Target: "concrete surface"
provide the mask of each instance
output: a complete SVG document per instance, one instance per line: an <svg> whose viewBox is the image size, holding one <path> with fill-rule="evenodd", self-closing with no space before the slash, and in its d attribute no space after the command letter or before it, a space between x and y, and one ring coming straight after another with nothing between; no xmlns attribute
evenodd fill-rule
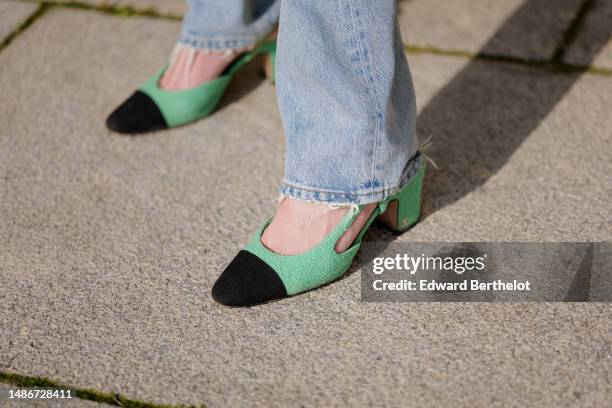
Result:
<svg viewBox="0 0 612 408"><path fill-rule="evenodd" d="M611 38L612 30L612 1L606 0L597 0L587 16L584 26L578 33L576 40L569 50L566 56L566 61L572 63L586 65L594 65L598 67L603 67L612 68L612 42ZM602 48L600 45L603 42L605 44Z"/></svg>
<svg viewBox="0 0 612 408"><path fill-rule="evenodd" d="M403 235L400 239L433 240L446 239L450 241L473 240L585 241L610 240L612 236L610 200L612 189L609 176L612 172L612 119L609 108L612 101L612 81L607 77L558 74L515 65L477 62L466 63L458 59L427 56L411 59L421 107L418 128L421 138L433 135L434 147L428 152L439 164L442 170L429 172L426 185L425 218L410 234ZM431 85L419 86L421 74L431 77L441 70L450 67L455 75L440 89L433 90Z"/></svg>
<svg viewBox="0 0 612 408"><path fill-rule="evenodd" d="M77 387L92 388L154 403L203 404L212 407L375 406L498 407L602 407L612 399L612 323L609 304L364 304L359 301L359 277L355 270L339 282L291 299L249 309L227 309L214 304L208 293L215 278L272 208L282 169L283 135L272 85L261 81L254 66L234 83L220 111L203 121L171 131L135 138L120 137L105 130L103 121L108 112L166 60L180 23L144 18L122 18L90 11L52 9L0 52L0 288L0 370L50 378ZM418 53L409 57L418 94L420 137L434 134L434 146L429 153L443 169L428 172L422 222L398 240L552 240L611 240L612 121L609 115L612 79L602 75L563 74L528 66ZM368 233L368 240L389 240L392 236L378 228Z"/></svg>
<svg viewBox="0 0 612 408"><path fill-rule="evenodd" d="M25 3L7 0L3 0L0 4L0 43L9 35L20 26L22 22L32 15L37 10L37 5L33 3Z"/></svg>
<svg viewBox="0 0 612 408"><path fill-rule="evenodd" d="M438 48L446 50L459 50L471 53L484 52L488 54L509 56L528 59L547 59L553 56L557 45L563 37L563 33L577 11L583 0L557 0L552 7L549 0L406 0L398 2L400 25L404 41L415 46ZM489 40L496 34L494 41Z"/></svg>

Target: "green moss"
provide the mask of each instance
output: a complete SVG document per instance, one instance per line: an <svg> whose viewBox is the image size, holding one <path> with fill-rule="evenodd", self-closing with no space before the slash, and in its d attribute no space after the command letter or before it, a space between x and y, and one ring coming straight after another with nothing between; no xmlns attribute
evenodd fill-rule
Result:
<svg viewBox="0 0 612 408"><path fill-rule="evenodd" d="M467 58L473 58L475 54L471 54L465 51L457 50L448 50L440 49L435 47L425 46L405 45L404 48L405 52L413 54L429 54L447 56Z"/></svg>
<svg viewBox="0 0 612 408"><path fill-rule="evenodd" d="M561 40L554 53L552 60L558 63L563 63L565 55L570 46L575 40L583 27L587 14L595 6L595 0L585 0L582 4L574 17L564 32Z"/></svg>
<svg viewBox="0 0 612 408"><path fill-rule="evenodd" d="M586 73L607 77L612 76L612 69L598 67L568 64L562 61L567 49L575 39L583 27L586 16L594 4L594 0L585 0L565 32L561 41L551 61L525 59L521 58L501 55L492 55L484 53L475 54L461 50L450 50L427 46L405 45L405 51L410 54L427 54L474 59L484 61L517 64L562 73ZM180 21L183 17L176 15L160 13L155 8L137 8L127 5L120 5L104 2L98 5L72 1L46 0L26 0L39 4L37 11L25 21L19 27L0 43L0 51L8 46L12 40L46 12L50 7L56 7L89 10L122 17L130 17L137 16L176 21Z"/></svg>
<svg viewBox="0 0 612 408"><path fill-rule="evenodd" d="M39 6L35 12L22 23L12 32L3 40L0 43L0 51L7 47L19 34L25 30L31 25L47 11L49 7L48 5L43 3L44 4L39 4Z"/></svg>
<svg viewBox="0 0 612 408"><path fill-rule="evenodd" d="M44 377L34 377L0 371L0 382L20 387L60 388L72 390L76 398L103 403L114 406L129 408L186 408L191 407L196 408L195 406L180 406L162 405L129 399L117 394L106 393L91 389L77 388L62 384ZM198 408L203 408L204 404L197 407Z"/></svg>
<svg viewBox="0 0 612 408"><path fill-rule="evenodd" d="M612 77L612 69L605 68L599 67L589 67L585 70L590 74L595 75L599 75L603 76Z"/></svg>
<svg viewBox="0 0 612 408"><path fill-rule="evenodd" d="M605 76L607 77L612 75L612 69L597 67L564 63L557 61L535 60L501 55L485 54L487 53L472 54L464 51L456 50L445 50L433 47L424 47L409 45L405 45L404 49L407 54L425 54L454 57L465 58L496 63L516 64L533 68L547 70L552 72L572 74L581 73L588 73L594 75Z"/></svg>

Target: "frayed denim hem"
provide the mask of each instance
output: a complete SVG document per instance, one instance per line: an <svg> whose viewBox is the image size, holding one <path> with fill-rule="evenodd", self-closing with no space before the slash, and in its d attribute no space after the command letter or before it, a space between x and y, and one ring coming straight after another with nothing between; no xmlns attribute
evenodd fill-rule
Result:
<svg viewBox="0 0 612 408"><path fill-rule="evenodd" d="M378 189L373 191L357 190L350 192L323 190L306 186L293 184L285 179L279 188L280 196L297 200L337 206L358 205L362 205L379 202L401 190L404 186L410 182L424 164L424 159L421 153L417 152L409 161L404 170L400 179L399 183L392 187Z"/></svg>

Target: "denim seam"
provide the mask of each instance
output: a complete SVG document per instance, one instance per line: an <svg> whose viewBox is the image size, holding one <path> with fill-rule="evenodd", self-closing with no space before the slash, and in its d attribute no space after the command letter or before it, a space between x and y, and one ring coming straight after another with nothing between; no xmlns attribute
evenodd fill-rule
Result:
<svg viewBox="0 0 612 408"><path fill-rule="evenodd" d="M368 92L375 110L375 136L372 156L372 171L371 176L372 194L375 194L376 178L376 162L378 147L378 143L380 136L380 126L379 115L380 109L376 101L376 93L369 74L368 65L366 62L364 54L364 47L362 43L360 35L358 18L355 9L353 0L348 0L349 5L351 12L356 39L365 79L368 86Z"/></svg>

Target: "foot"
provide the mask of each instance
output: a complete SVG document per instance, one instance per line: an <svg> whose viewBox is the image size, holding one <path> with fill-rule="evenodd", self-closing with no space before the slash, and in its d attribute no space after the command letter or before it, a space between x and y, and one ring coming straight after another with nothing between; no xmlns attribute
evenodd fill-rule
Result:
<svg viewBox="0 0 612 408"><path fill-rule="evenodd" d="M192 88L218 77L236 57L237 53L233 53L205 52L185 47L180 47L175 55L171 64L162 77L159 84L162 89L171 90L182 90Z"/></svg>
<svg viewBox="0 0 612 408"><path fill-rule="evenodd" d="M332 208L328 205L307 202L290 199L284 199L279 205L273 220L263 233L261 240L264 246L276 253L283 255L296 255L304 252L314 247L326 236L331 232L348 211L349 207ZM339 253L348 249L361 231L377 204L373 203L365 206L364 210L360 213L352 224L335 244L335 251Z"/></svg>

